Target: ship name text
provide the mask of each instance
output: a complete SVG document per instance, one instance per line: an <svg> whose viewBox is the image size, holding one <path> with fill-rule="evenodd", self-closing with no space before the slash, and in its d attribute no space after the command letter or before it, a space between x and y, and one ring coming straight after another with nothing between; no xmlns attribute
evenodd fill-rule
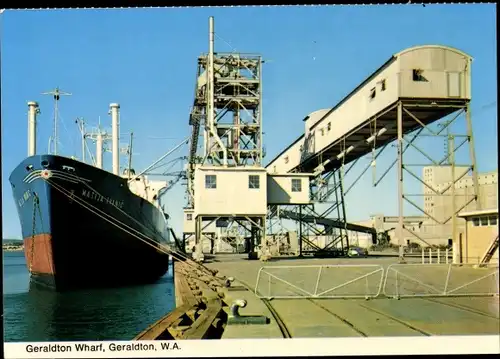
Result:
<svg viewBox="0 0 500 359"><path fill-rule="evenodd" d="M75 168L70 166L62 165L62 169L70 172L75 172Z"/></svg>
<svg viewBox="0 0 500 359"><path fill-rule="evenodd" d="M18 203L19 207L22 207L31 196L31 192L32 191L28 190L24 192L20 199L18 199Z"/></svg>
<svg viewBox="0 0 500 359"><path fill-rule="evenodd" d="M114 206L118 208L122 209L124 205L124 202L119 200L114 199L109 197L103 196L99 194L94 191L82 189L82 196L90 199L97 202L106 203Z"/></svg>

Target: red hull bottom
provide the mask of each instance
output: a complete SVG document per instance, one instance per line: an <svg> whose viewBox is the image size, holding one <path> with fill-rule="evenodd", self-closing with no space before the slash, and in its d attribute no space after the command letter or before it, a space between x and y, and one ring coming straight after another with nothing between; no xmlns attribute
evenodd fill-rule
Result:
<svg viewBox="0 0 500 359"><path fill-rule="evenodd" d="M31 280L33 284L60 291L89 288L106 288L153 283L167 273L169 255L156 251L148 251L147 261L141 255L135 252L119 252L116 247L113 251L107 247L98 247L75 239L74 243L81 243L80 246L76 245L70 250L54 252L54 240L50 234L40 234L33 237L24 238L25 254L27 266L31 273Z"/></svg>

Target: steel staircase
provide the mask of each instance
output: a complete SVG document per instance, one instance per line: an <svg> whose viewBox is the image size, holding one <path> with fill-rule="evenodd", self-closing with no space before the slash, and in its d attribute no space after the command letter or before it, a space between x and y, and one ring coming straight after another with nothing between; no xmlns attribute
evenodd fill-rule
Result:
<svg viewBox="0 0 500 359"><path fill-rule="evenodd" d="M480 263L480 265L484 265L488 263L489 263L495 252L498 249L499 245L499 235L497 235L491 243L487 251L483 257Z"/></svg>

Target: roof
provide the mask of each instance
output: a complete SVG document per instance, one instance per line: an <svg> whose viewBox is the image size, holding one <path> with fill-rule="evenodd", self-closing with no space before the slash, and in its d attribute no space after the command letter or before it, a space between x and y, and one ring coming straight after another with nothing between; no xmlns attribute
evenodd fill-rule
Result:
<svg viewBox="0 0 500 359"><path fill-rule="evenodd" d="M194 169L196 170L205 171L209 171L232 172L245 172L243 171L252 172L265 172L267 171L265 167L259 167L251 165L243 166L232 166L224 167L220 165L213 165L209 164L209 165L198 166Z"/></svg>
<svg viewBox="0 0 500 359"><path fill-rule="evenodd" d="M265 166L266 168L270 166L271 162L272 163L276 160L283 154L287 151L294 145L302 139L305 135L303 134L299 137L284 149L278 154Z"/></svg>
<svg viewBox="0 0 500 359"><path fill-rule="evenodd" d="M313 112L306 116L303 120L304 122L310 119L313 119L318 118L318 119L322 118L324 114L328 112L330 110L328 107L327 109L323 109L317 110Z"/></svg>
<svg viewBox="0 0 500 359"><path fill-rule="evenodd" d="M394 57L398 57L408 52L428 48L436 48L445 49L456 53L468 58L472 59L472 57L468 54L458 49L452 47L441 45L421 45L417 46L414 46L401 51L395 54Z"/></svg>
<svg viewBox="0 0 500 359"><path fill-rule="evenodd" d="M458 214L458 217L466 218L474 216L486 215L497 214L498 216L498 208L490 208L492 209L487 209L472 211L462 212Z"/></svg>
<svg viewBox="0 0 500 359"><path fill-rule="evenodd" d="M313 173L309 173L302 172L298 173L268 173L269 176L274 177L313 177L314 175Z"/></svg>

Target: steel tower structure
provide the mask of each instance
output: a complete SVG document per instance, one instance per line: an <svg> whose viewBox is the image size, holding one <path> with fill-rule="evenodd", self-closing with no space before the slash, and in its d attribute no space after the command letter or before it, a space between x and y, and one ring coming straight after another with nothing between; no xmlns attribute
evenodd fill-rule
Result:
<svg viewBox="0 0 500 359"><path fill-rule="evenodd" d="M186 172L187 182L187 209L193 209L195 205L194 200L195 187L194 182L194 176L195 168L199 166L212 166L225 168L232 167L261 167L263 156L262 131L262 83L261 79L262 65L261 55L236 53L217 53L214 49L215 38L213 17L209 17L209 52L198 57L194 101L189 118L189 123L192 128ZM231 218L230 223L235 221L245 227L244 222L254 222L248 227L250 232L255 232L255 227L264 228L265 219L256 220L240 218ZM202 145L200 150L199 141L202 136Z"/></svg>

